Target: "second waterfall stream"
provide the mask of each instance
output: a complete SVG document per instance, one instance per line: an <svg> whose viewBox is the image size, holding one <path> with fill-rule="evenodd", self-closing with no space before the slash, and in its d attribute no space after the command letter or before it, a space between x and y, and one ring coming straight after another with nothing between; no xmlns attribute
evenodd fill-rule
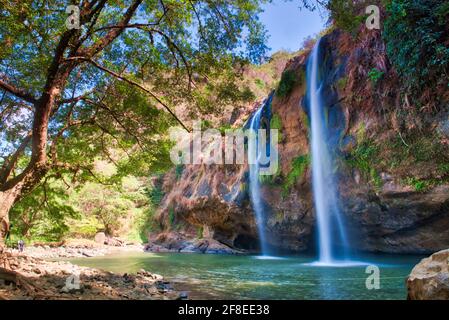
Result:
<svg viewBox="0 0 449 320"><path fill-rule="evenodd" d="M310 111L311 135L312 181L313 193L317 225L319 256L317 264L326 265L334 265L342 262L348 258L346 252L348 245L344 226L338 204L338 200L335 177L333 171L334 165L332 155L329 144L328 116L325 116L327 106L324 103L323 94L325 83L320 69L321 65L320 44L322 40L318 40L313 49L309 57L307 65L307 90L306 94Z"/></svg>

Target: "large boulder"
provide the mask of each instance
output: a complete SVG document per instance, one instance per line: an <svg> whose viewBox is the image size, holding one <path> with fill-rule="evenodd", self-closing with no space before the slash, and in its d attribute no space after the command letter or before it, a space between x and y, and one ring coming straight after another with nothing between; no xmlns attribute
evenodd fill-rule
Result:
<svg viewBox="0 0 449 320"><path fill-rule="evenodd" d="M423 259L420 263L416 265L407 279L408 299L413 300L449 300L449 249L447 249L433 254L428 258Z"/></svg>
<svg viewBox="0 0 449 320"><path fill-rule="evenodd" d="M95 236L94 238L95 242L103 245L104 243L105 245L106 238L107 238L105 233L103 232L98 232Z"/></svg>

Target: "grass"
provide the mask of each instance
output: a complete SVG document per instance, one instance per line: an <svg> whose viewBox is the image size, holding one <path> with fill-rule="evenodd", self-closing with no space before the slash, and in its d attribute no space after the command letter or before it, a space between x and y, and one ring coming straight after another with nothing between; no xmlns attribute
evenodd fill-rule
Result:
<svg viewBox="0 0 449 320"><path fill-rule="evenodd" d="M219 130L222 136L224 136L225 135L227 130L231 130L232 129L232 125L230 124L226 124L222 125L221 128L220 126L218 130Z"/></svg>
<svg viewBox="0 0 449 320"><path fill-rule="evenodd" d="M268 185L275 185L275 181L278 176L279 178L280 172L280 167L278 166L276 173L272 175L259 175L259 181L261 184Z"/></svg>
<svg viewBox="0 0 449 320"><path fill-rule="evenodd" d="M310 128L310 122L308 117L306 113L304 112L300 112L300 118L303 128Z"/></svg>

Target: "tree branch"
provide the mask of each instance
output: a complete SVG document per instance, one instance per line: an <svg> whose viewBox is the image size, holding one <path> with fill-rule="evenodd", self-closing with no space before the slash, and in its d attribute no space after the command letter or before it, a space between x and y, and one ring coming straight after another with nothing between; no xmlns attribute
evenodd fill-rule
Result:
<svg viewBox="0 0 449 320"><path fill-rule="evenodd" d="M0 170L0 184L1 184L5 183L13 170L20 156L24 151L30 142L32 136L30 131L15 152L7 159L6 160Z"/></svg>
<svg viewBox="0 0 449 320"><path fill-rule="evenodd" d="M89 47L88 48L80 49L77 54L82 56L91 57L95 55L101 51L114 41L123 31L128 24L135 12L139 6L144 0L135 0L128 8L124 15L123 19L118 23L116 27L112 29L102 38Z"/></svg>
<svg viewBox="0 0 449 320"><path fill-rule="evenodd" d="M150 95L170 113L176 120L186 131L191 132L184 124L176 115L170 108L167 104L166 104L154 93L140 84L121 75L113 71L102 66L96 62L91 59L83 57L72 57L67 60L75 59L82 60L88 62L97 68L121 80L139 88L144 91Z"/></svg>
<svg viewBox="0 0 449 320"><path fill-rule="evenodd" d="M143 146L140 140L137 135L133 133L130 129L126 127L123 123L118 117L116 113L104 103L105 102L99 101L98 103L94 101L89 99L85 99L85 101L93 105L96 105L102 109L107 111L112 117L119 125L124 131L135 139L141 150L144 150Z"/></svg>
<svg viewBox="0 0 449 320"><path fill-rule="evenodd" d="M12 85L1 79L0 80L0 88L1 88L17 97L18 98L30 103L34 105L37 101L37 99L31 94L22 89L16 87Z"/></svg>

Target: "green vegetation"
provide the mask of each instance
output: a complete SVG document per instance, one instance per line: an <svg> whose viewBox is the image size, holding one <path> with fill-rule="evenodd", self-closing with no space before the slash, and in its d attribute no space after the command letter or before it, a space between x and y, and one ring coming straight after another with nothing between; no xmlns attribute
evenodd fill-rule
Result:
<svg viewBox="0 0 449 320"><path fill-rule="evenodd" d="M346 75L345 77L341 77L337 82L337 86L340 91L344 90L347 84L348 77L347 79Z"/></svg>
<svg viewBox="0 0 449 320"><path fill-rule="evenodd" d="M25 238L29 242L53 242L71 238L81 238L92 239L97 232L103 231L107 234L114 236L119 235L130 240L141 241L146 241L146 231L151 230L154 225L152 218L153 213L163 197L162 189L155 187L146 191L146 181L132 176L128 176L123 178L120 184L114 184L106 185L95 182L88 182L80 186L73 185L69 187L56 180L48 180L16 204L11 211L11 239Z"/></svg>
<svg viewBox="0 0 449 320"><path fill-rule="evenodd" d="M300 112L300 118L303 128L306 128L304 129L310 128L310 122L309 117L308 117L306 112Z"/></svg>
<svg viewBox="0 0 449 320"><path fill-rule="evenodd" d="M282 140L282 124L281 119L279 115L275 113L273 113L270 122L270 129L278 130L278 142L281 142Z"/></svg>
<svg viewBox="0 0 449 320"><path fill-rule="evenodd" d="M364 23L367 18L364 13L360 14L360 9L363 8L364 3L354 3L353 1L341 0L329 0L326 6L330 12L330 16L334 22L336 27L346 31L350 33L355 36L360 26Z"/></svg>
<svg viewBox="0 0 449 320"><path fill-rule="evenodd" d="M257 78L256 80L255 78L255 83L260 89L264 89L266 85L264 81L261 79Z"/></svg>
<svg viewBox="0 0 449 320"><path fill-rule="evenodd" d="M42 241L57 241L61 240L63 235L68 232L69 228L67 221L70 218L79 218L79 214L68 202L69 194L62 184L54 181L47 180L16 204L11 211L10 216L12 226L11 229L11 234L13 238L25 238L29 240Z"/></svg>
<svg viewBox="0 0 449 320"><path fill-rule="evenodd" d="M291 170L290 171L286 177L283 187L283 191L285 195L290 189L298 180L298 179L302 179L304 175L304 173L310 164L310 157L307 153L307 155L302 155L297 157L293 159L292 164Z"/></svg>
<svg viewBox="0 0 449 320"><path fill-rule="evenodd" d="M432 187L449 181L449 157L447 153L447 146L441 143L441 137L436 133L427 131L423 132L419 131L411 132L405 137L407 144L402 138L398 136L390 141L384 142L380 149L384 159L384 163L389 170L399 170L403 177L402 184L412 186L417 192L424 192L428 190ZM411 175L412 174L403 168L415 168L417 167L421 168L419 178Z"/></svg>
<svg viewBox="0 0 449 320"><path fill-rule="evenodd" d="M279 97L284 98L288 96L296 85L297 85L299 81L299 77L298 76L294 70L285 70L282 75L280 82L276 91L276 95Z"/></svg>
<svg viewBox="0 0 449 320"><path fill-rule="evenodd" d="M377 84L378 81L383 77L384 73L376 68L373 68L368 72L368 76L370 80L371 80L373 84Z"/></svg>
<svg viewBox="0 0 449 320"><path fill-rule="evenodd" d="M389 58L407 86L413 89L419 89L424 84L429 87L433 85L441 85L447 88L449 72L449 48L447 44L447 23L449 19L449 3L444 0L429 1L425 0L391 0L387 6L387 18L384 23L383 37L386 43Z"/></svg>
<svg viewBox="0 0 449 320"><path fill-rule="evenodd" d="M379 150L379 146L372 139L366 138L365 133L365 129L362 125L359 129L357 139L357 145L351 150L346 159L347 164L348 164L352 167L359 169L362 174L376 187L378 188L382 186L382 181L378 172L377 168L380 163Z"/></svg>
<svg viewBox="0 0 449 320"><path fill-rule="evenodd" d="M197 237L198 239L202 239L203 237L203 233L204 229L203 226L201 226L197 228Z"/></svg>
<svg viewBox="0 0 449 320"><path fill-rule="evenodd" d="M176 217L174 208L172 207L170 207L168 213L168 221L170 228L172 228L173 229L175 225L175 221Z"/></svg>
<svg viewBox="0 0 449 320"><path fill-rule="evenodd" d="M415 191L420 192L424 192L428 190L429 187L430 189L430 184L428 181L420 180L414 177L410 177L405 180L405 184L410 185L414 187Z"/></svg>
<svg viewBox="0 0 449 320"><path fill-rule="evenodd" d="M160 185L158 184L152 187L147 190L148 197L151 204L155 207L159 206L165 194L164 193Z"/></svg>
<svg viewBox="0 0 449 320"><path fill-rule="evenodd" d="M231 130L232 129L232 125L230 124L223 124L225 125L221 125L218 130L220 131L220 132L223 136L225 135L227 130Z"/></svg>
<svg viewBox="0 0 449 320"><path fill-rule="evenodd" d="M281 173L279 165L277 169L277 170L274 174L268 175L259 175L259 181L261 184L268 185L272 185L272 186L276 185L276 181L277 179L280 175Z"/></svg>
<svg viewBox="0 0 449 320"><path fill-rule="evenodd" d="M185 114L193 118L206 113L220 114L224 106L253 100L255 96L247 85L240 85L241 70L250 63L261 63L267 51L265 29L257 17L260 12L260 1L196 1L184 5L178 1L86 1L80 13L80 28L69 28L65 22L69 21L65 3L51 3L51 10L40 1L28 0L24 1L2 2L0 25L0 87L3 91L0 101L0 132L2 151L0 158L0 198L3 206L0 212L0 247L8 228L7 214L19 198L25 203L30 191L40 188L41 182L50 177L77 185L90 181L113 187L100 189L96 199L91 193L93 205L83 204L84 208L101 220L110 233L115 230L114 219L125 214L126 199L118 199L119 185L122 178L131 175L142 177L163 172L170 167L168 129L175 125L187 127L176 115L178 105L186 107ZM94 175L94 165L99 159L114 164L115 172L109 176ZM49 204L47 210L53 217L55 203L48 197ZM37 190L34 196L41 198L43 193ZM99 212L99 206L109 209Z"/></svg>
<svg viewBox="0 0 449 320"><path fill-rule="evenodd" d="M184 170L184 166L183 164L179 164L175 166L175 174L176 180L179 180L181 177Z"/></svg>

